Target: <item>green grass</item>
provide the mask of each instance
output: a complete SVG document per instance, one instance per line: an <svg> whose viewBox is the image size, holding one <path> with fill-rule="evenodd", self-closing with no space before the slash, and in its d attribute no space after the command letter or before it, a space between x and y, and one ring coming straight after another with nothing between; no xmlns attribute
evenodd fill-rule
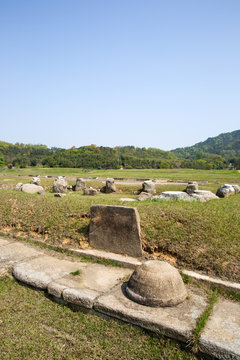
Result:
<svg viewBox="0 0 240 360"><path fill-rule="evenodd" d="M71 275L76 276L81 274L81 270L78 269L72 272L70 272Z"/></svg>
<svg viewBox="0 0 240 360"><path fill-rule="evenodd" d="M160 179L181 180L186 181L192 180L201 181L215 181L223 183L225 182L230 183L240 183L240 173L236 170L206 170L184 169L145 169L137 170L139 169L117 170L91 170L71 168L27 168L23 169L15 168L11 170L4 168L0 168L0 176L8 177L13 176L40 175L59 176L57 175L89 177L109 177L131 179L149 179L147 178L155 179L159 178Z"/></svg>
<svg viewBox="0 0 240 360"><path fill-rule="evenodd" d="M167 256L179 266L200 271L232 280L240 281L240 193L225 199L214 200L206 203L190 202L154 202L150 201L129 203L123 203L118 200L122 197L135 197L134 192L139 186L118 187L122 192L114 194L99 194L94 197L84 196L80 193L69 193L66 198L56 198L48 190L44 196L31 195L11 190L0 190L0 230L11 235L37 239L45 241L53 246L74 247L78 248L87 245L90 219L90 205L95 204L110 204L132 206L137 207L141 220L141 229L144 249L158 257ZM169 189L176 189L182 185L162 185L158 187L158 192ZM215 190L217 186L213 184L200 187Z"/></svg>
<svg viewBox="0 0 240 360"><path fill-rule="evenodd" d="M100 360L126 359L131 360L155 360L178 360L195 360L198 358L174 342L154 335L128 324L98 316L92 312L80 311L72 311L69 307L55 303L45 296L44 292L38 291L20 285L14 280L6 276L0 279L0 358L6 360L18 359L31 360L59 360L63 359Z"/></svg>
<svg viewBox="0 0 240 360"><path fill-rule="evenodd" d="M207 321L213 310L214 304L217 302L219 294L218 295L218 290L213 291L215 292L209 291L209 304L205 311L203 313L198 321L197 325L194 331L194 339L195 347L196 349L201 333L205 326Z"/></svg>

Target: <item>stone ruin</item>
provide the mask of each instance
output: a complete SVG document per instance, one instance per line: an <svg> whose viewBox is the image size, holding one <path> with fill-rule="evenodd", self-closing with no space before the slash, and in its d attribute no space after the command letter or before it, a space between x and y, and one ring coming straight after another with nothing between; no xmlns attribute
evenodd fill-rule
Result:
<svg viewBox="0 0 240 360"><path fill-rule="evenodd" d="M37 193L41 195L45 192L43 187L41 185L40 187L41 179L40 181L40 176L36 176L38 177L32 177L31 182L26 184L21 183L17 183L15 190L20 191L22 191L26 193L32 194Z"/></svg>
<svg viewBox="0 0 240 360"><path fill-rule="evenodd" d="M131 207L103 205L92 205L90 211L91 217L89 235L90 246L100 249L121 254L126 254L137 257L142 255L142 247L140 233L140 218L137 209Z"/></svg>
<svg viewBox="0 0 240 360"><path fill-rule="evenodd" d="M81 178L78 177L76 180L76 184L72 186L72 190L75 191L80 191L85 189L86 185L85 181Z"/></svg>
<svg viewBox="0 0 240 360"><path fill-rule="evenodd" d="M65 178L65 176L57 176L54 181L53 186L53 193L66 193L67 191L68 184Z"/></svg>
<svg viewBox="0 0 240 360"><path fill-rule="evenodd" d="M94 196L98 194L98 191L95 189L91 187L87 188L85 188L84 191L84 195L87 195Z"/></svg>
<svg viewBox="0 0 240 360"><path fill-rule="evenodd" d="M155 183L151 180L145 180L142 184L142 188L143 189L139 190L139 195L137 196L137 200L142 201L146 200L151 198L154 193L155 195L156 190L155 189Z"/></svg>
<svg viewBox="0 0 240 360"><path fill-rule="evenodd" d="M112 178L107 178L106 183L106 185L99 190L103 193L111 193L116 192L116 187L114 181L114 179Z"/></svg>
<svg viewBox="0 0 240 360"><path fill-rule="evenodd" d="M187 296L187 292L182 279L177 269L165 261L149 260L136 268L127 284L126 293L130 299L143 305L155 307L160 307L173 306L177 305L185 300Z"/></svg>
<svg viewBox="0 0 240 360"><path fill-rule="evenodd" d="M233 195L239 193L240 191L240 187L237 185L223 184L225 185L220 186L217 190L217 191L216 195L221 198L224 198L230 196L228 195Z"/></svg>
<svg viewBox="0 0 240 360"><path fill-rule="evenodd" d="M189 195L191 195L196 191L198 191L198 183L196 182L188 182L188 184L186 188L187 189L182 190L185 192Z"/></svg>
<svg viewBox="0 0 240 360"><path fill-rule="evenodd" d="M215 199L219 199L215 194L210 191L206 190L198 190L198 183L196 182L188 182L187 186L186 187L183 191L165 191L160 194L160 195L151 197L151 200L174 200L193 201L206 202Z"/></svg>
<svg viewBox="0 0 240 360"><path fill-rule="evenodd" d="M31 185L32 184L40 186L41 182L40 176L35 176L37 177L32 177L31 181Z"/></svg>

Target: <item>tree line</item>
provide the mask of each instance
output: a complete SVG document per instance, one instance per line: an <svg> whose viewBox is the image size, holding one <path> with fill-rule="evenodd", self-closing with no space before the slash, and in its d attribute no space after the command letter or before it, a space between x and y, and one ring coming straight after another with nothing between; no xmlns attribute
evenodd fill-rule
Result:
<svg viewBox="0 0 240 360"><path fill-rule="evenodd" d="M117 169L122 167L128 169L134 168L139 169L151 168L155 169L168 168L175 168L180 167L184 168L205 169L222 169L231 167L236 168L240 168L240 156L228 158L218 154L206 153L202 151L193 152L185 157L175 152L165 151L154 148L142 148L131 146L122 146L112 148L93 145L84 146L77 148L73 147L69 149L55 148L49 148L45 145L27 145L18 143L14 144L4 142L0 142L0 166L17 167L23 168L29 166L74 168L97 169L109 169L107 168Z"/></svg>

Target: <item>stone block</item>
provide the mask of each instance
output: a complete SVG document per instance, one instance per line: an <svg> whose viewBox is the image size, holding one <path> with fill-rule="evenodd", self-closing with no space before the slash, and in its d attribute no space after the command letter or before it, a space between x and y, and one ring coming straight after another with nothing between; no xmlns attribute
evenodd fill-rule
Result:
<svg viewBox="0 0 240 360"><path fill-rule="evenodd" d="M236 303L226 300L220 300L215 306L211 315L204 329L200 338L200 350L203 352L208 354L212 357L219 359L236 359L240 359L240 304Z"/></svg>
<svg viewBox="0 0 240 360"><path fill-rule="evenodd" d="M142 256L142 250L140 232L140 218L136 209L131 207L119 206L115 206L93 205L91 208L91 218L89 236L90 245L95 248L112 252L123 254L125 254L136 257Z"/></svg>
<svg viewBox="0 0 240 360"><path fill-rule="evenodd" d="M182 303L173 307L150 307L136 303L128 298L126 294L126 283L121 286L118 286L108 293L101 296L97 299L94 305L94 309L109 316L111 316L136 325L157 333L180 341L187 342L192 339L193 331L197 323L197 321L206 308L207 304L206 296L188 290L188 298Z"/></svg>

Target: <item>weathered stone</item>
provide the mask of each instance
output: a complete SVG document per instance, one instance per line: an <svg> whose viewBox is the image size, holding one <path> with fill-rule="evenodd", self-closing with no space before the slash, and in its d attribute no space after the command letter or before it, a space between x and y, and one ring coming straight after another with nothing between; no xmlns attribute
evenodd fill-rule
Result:
<svg viewBox="0 0 240 360"><path fill-rule="evenodd" d="M150 199L152 200L174 200L193 201L197 201L204 202L215 199L218 199L218 197L210 191L200 190L195 190L191 195L184 191L185 192L179 191L168 191L162 192L162 194L158 196L154 196Z"/></svg>
<svg viewBox="0 0 240 360"><path fill-rule="evenodd" d="M23 183L17 183L16 188L15 186L15 190L20 191L23 185Z"/></svg>
<svg viewBox="0 0 240 360"><path fill-rule="evenodd" d="M140 232L140 220L138 212L135 208L122 206L115 206L93 205L91 208L91 218L89 236L90 245L96 248L113 252L137 257L142 255Z"/></svg>
<svg viewBox="0 0 240 360"><path fill-rule="evenodd" d="M198 201L202 202L211 201L209 200L219 199L215 194L210 191L204 190L197 190L192 193L191 196L192 197Z"/></svg>
<svg viewBox="0 0 240 360"><path fill-rule="evenodd" d="M118 200L125 202L125 201L128 202L137 201L135 199L131 198L121 198Z"/></svg>
<svg viewBox="0 0 240 360"><path fill-rule="evenodd" d="M122 279L131 274L131 270L114 267L109 268L109 267L98 264L82 264L76 263L76 269L79 265L79 275L74 276L70 274L63 277L52 282L48 285L48 292L52 295L59 298L63 297L65 301L82 306L87 308L91 308L95 299L104 292L107 292L120 283Z"/></svg>
<svg viewBox="0 0 240 360"><path fill-rule="evenodd" d="M107 178L106 183L106 185L99 190L103 193L109 193L116 192L116 187L114 181L114 179L112 178Z"/></svg>
<svg viewBox="0 0 240 360"><path fill-rule="evenodd" d="M186 342L192 339L193 332L196 326L197 321L207 306L207 298L204 294L202 295L194 293L190 290L188 290L188 295L189 295L185 301L178 305L173 307L150 307L139 304L129 299L126 294L125 284L115 288L111 291L99 297L94 304L94 309L105 314L139 326L171 338Z"/></svg>
<svg viewBox="0 0 240 360"><path fill-rule="evenodd" d="M36 177L32 177L31 182L31 184L34 184L40 186L41 182L40 177L38 176Z"/></svg>
<svg viewBox="0 0 240 360"><path fill-rule="evenodd" d="M217 190L217 191L216 195L221 198L224 198L229 196L230 195L236 194L235 193L235 187L234 189L233 185L227 184L223 184L225 185L221 185Z"/></svg>
<svg viewBox="0 0 240 360"><path fill-rule="evenodd" d="M74 262L64 260L60 260L56 258L49 256L42 256L35 259L27 261L22 262L15 265L13 269L13 273L14 277L20 281L37 288L42 289L46 289L49 283L52 281L69 274L71 272L75 271L79 265Z"/></svg>
<svg viewBox="0 0 240 360"><path fill-rule="evenodd" d="M204 329L200 338L200 350L208 354L212 357L216 357L218 359L240 359L240 304L236 303L226 300L220 300L214 307L213 311Z"/></svg>
<svg viewBox="0 0 240 360"><path fill-rule="evenodd" d="M154 196L150 199L155 200L177 200L192 201L194 200L192 197L185 192L181 191L164 191L166 192L162 192L161 195L157 196Z"/></svg>
<svg viewBox="0 0 240 360"><path fill-rule="evenodd" d="M155 189L155 183L151 180L147 180L142 183L142 188L141 192L143 192L148 193L152 195L156 192Z"/></svg>
<svg viewBox="0 0 240 360"><path fill-rule="evenodd" d="M191 195L192 194L196 191L198 190L198 183L196 182L188 182L188 184L185 190L184 190L187 194Z"/></svg>
<svg viewBox="0 0 240 360"><path fill-rule="evenodd" d="M76 184L72 187L73 191L80 191L84 189L85 189L86 185L85 181L81 178L77 178L76 180Z"/></svg>
<svg viewBox="0 0 240 360"><path fill-rule="evenodd" d="M133 273L126 287L126 292L129 298L143 305L152 306L174 306L184 301L187 296L187 291L178 270L168 263L163 261L154 260L150 260L137 267L137 268Z"/></svg>
<svg viewBox="0 0 240 360"><path fill-rule="evenodd" d="M66 193L67 191L67 187L68 185L66 180L65 177L59 176L55 178L53 186L53 192L56 193Z"/></svg>
<svg viewBox="0 0 240 360"><path fill-rule="evenodd" d="M66 197L66 193L55 193L54 196L56 197L60 197L61 198Z"/></svg>
<svg viewBox="0 0 240 360"><path fill-rule="evenodd" d="M21 192L22 191L26 193L33 194L35 193L42 194L44 193L44 190L42 186L40 186L33 184L23 184L21 188Z"/></svg>
<svg viewBox="0 0 240 360"><path fill-rule="evenodd" d="M0 273L2 274L6 272L13 267L14 264L20 261L27 259L33 258L42 255L42 252L33 248L30 246L17 242L13 242L8 240L2 239L0 239Z"/></svg>
<svg viewBox="0 0 240 360"><path fill-rule="evenodd" d="M87 195L94 196L98 194L98 191L95 189L91 187L90 187L86 189L84 189L84 195Z"/></svg>
<svg viewBox="0 0 240 360"><path fill-rule="evenodd" d="M136 198L138 201L142 201L150 199L152 196L152 194L150 193L145 192L141 192Z"/></svg>
<svg viewBox="0 0 240 360"><path fill-rule="evenodd" d="M240 186L238 185L232 185L233 189L234 187L235 194L239 193L240 191Z"/></svg>

